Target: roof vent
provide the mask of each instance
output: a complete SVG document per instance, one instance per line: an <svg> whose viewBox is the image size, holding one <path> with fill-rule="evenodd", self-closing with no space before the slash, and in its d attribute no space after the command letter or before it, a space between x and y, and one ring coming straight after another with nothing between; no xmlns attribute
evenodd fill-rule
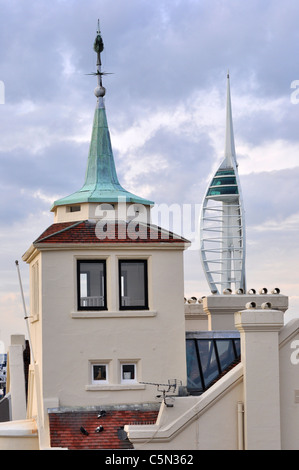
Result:
<svg viewBox="0 0 299 470"><path fill-rule="evenodd" d="M254 302L249 302L247 303L246 304L246 309L251 309L256 308L256 303Z"/></svg>
<svg viewBox="0 0 299 470"><path fill-rule="evenodd" d="M275 288L270 292L273 294L279 294L280 293L280 289L279 288Z"/></svg>
<svg viewBox="0 0 299 470"><path fill-rule="evenodd" d="M271 309L272 305L270 302L264 302L266 303L262 303L261 308L264 309Z"/></svg>
<svg viewBox="0 0 299 470"><path fill-rule="evenodd" d="M233 291L229 288L223 290L223 294L228 295L230 295L232 292Z"/></svg>
<svg viewBox="0 0 299 470"><path fill-rule="evenodd" d="M256 290L254 289L249 289L247 293L251 295L254 294L256 294Z"/></svg>
<svg viewBox="0 0 299 470"><path fill-rule="evenodd" d="M238 289L237 289L235 293L239 295L244 294L244 289L240 288Z"/></svg>
<svg viewBox="0 0 299 470"><path fill-rule="evenodd" d="M263 287L265 288L260 289L259 294L267 294L268 291L267 288Z"/></svg>

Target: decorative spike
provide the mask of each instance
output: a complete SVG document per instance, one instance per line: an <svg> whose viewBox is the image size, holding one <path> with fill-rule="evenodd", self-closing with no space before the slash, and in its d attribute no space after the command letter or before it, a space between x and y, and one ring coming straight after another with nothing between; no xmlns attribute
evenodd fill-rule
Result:
<svg viewBox="0 0 299 470"><path fill-rule="evenodd" d="M227 75L227 95L226 118L226 128L225 151L225 159L226 159L225 163L228 168L232 168L233 164L232 159L236 159L235 150L234 135L233 128L232 113L231 98L230 89L230 85L229 72Z"/></svg>

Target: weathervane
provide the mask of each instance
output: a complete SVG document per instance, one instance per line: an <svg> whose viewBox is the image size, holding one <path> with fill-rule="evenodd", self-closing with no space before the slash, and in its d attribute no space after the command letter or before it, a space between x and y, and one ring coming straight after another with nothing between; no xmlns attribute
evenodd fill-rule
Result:
<svg viewBox="0 0 299 470"><path fill-rule="evenodd" d="M97 76L98 80L98 84L94 91L95 95L98 99L104 97L106 91L102 83L102 76L104 75L108 75L109 73L101 71L101 53L102 53L104 49L104 45L100 30L100 23L98 18L98 24L97 35L94 42L94 47L93 45L94 50L97 54L97 71L86 75L93 75Z"/></svg>

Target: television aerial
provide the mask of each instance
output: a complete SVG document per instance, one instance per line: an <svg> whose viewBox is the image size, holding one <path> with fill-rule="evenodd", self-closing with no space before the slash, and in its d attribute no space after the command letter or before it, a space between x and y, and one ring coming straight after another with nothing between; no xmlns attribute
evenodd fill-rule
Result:
<svg viewBox="0 0 299 470"><path fill-rule="evenodd" d="M155 396L160 399L163 395L163 401L166 407L173 407L173 404L166 401L166 398L171 398L174 396L172 395L167 395L168 393L172 393L173 395L176 391L178 387L182 386L182 381L177 379L170 379L167 384L160 383L144 382L140 382L140 383L148 385L153 385L157 387L157 391L162 393L158 395Z"/></svg>

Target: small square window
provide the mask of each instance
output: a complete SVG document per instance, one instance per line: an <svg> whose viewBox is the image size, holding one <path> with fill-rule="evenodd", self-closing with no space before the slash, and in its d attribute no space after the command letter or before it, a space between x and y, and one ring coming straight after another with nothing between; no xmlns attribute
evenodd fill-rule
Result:
<svg viewBox="0 0 299 470"><path fill-rule="evenodd" d="M136 382L136 364L134 363L130 363L132 364L121 364L121 381L122 383L127 382Z"/></svg>
<svg viewBox="0 0 299 470"><path fill-rule="evenodd" d="M77 212L81 211L81 206L79 205L75 205L73 206L67 206L67 212Z"/></svg>
<svg viewBox="0 0 299 470"><path fill-rule="evenodd" d="M108 365L106 364L92 364L92 383L95 384L108 383Z"/></svg>
<svg viewBox="0 0 299 470"><path fill-rule="evenodd" d="M147 268L147 260L119 260L119 283L120 305L120 309L148 309L148 291Z"/></svg>

